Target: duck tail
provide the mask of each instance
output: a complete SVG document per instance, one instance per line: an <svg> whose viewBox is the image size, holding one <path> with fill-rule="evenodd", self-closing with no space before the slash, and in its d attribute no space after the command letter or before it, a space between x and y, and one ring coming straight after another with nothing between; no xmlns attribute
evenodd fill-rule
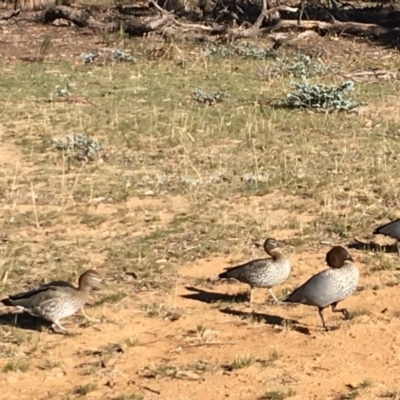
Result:
<svg viewBox="0 0 400 400"><path fill-rule="evenodd" d="M5 299L0 300L1 303L6 306L12 306L14 305L10 299L9 298L5 298Z"/></svg>

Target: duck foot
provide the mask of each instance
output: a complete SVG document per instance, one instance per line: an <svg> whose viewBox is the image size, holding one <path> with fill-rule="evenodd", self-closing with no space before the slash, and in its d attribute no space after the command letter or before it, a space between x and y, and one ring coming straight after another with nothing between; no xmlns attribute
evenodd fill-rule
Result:
<svg viewBox="0 0 400 400"><path fill-rule="evenodd" d="M100 322L100 320L89 316L90 315L87 315L83 307L81 310L84 317L87 321L94 322Z"/></svg>
<svg viewBox="0 0 400 400"><path fill-rule="evenodd" d="M51 328L54 333L59 334L69 335L69 331L65 328L57 321L56 321L52 323Z"/></svg>

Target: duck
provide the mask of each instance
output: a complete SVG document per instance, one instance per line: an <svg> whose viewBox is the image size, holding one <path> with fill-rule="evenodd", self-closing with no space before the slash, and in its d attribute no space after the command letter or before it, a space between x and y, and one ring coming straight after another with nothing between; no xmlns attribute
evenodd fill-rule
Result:
<svg viewBox="0 0 400 400"><path fill-rule="evenodd" d="M397 255L400 257L400 218L380 226L374 229L373 233L374 235L381 234L385 236L388 236L396 240L395 244L396 248Z"/></svg>
<svg viewBox="0 0 400 400"><path fill-rule="evenodd" d="M79 310L83 308L89 297L91 289L98 286L103 281L96 269L89 269L80 275L77 288L69 282L61 281L55 281L41 285L28 291L23 292L8 296L0 301L5 306L12 306L29 313L34 316L42 318L52 323L52 328L55 332L57 327L63 333L70 333L67 329L61 325L60 320L68 317L74 314Z"/></svg>
<svg viewBox="0 0 400 400"><path fill-rule="evenodd" d="M255 288L267 288L275 303L280 305L280 302L273 292L272 288L285 282L288 278L291 272L291 265L288 257L280 250L281 244L275 238L267 238L263 244L264 251L272 258L265 258L253 260L243 264L227 268L215 278L210 280L217 281L223 279L235 279L240 282L250 285L250 306L253 302L253 292Z"/></svg>
<svg viewBox="0 0 400 400"><path fill-rule="evenodd" d="M352 295L355 291L357 287L359 279L359 269L353 264L354 260L345 248L341 246L334 246L326 253L326 262L329 268L322 271L314 275L303 284L292 292L283 302L286 303L297 303L317 307L322 324L325 331L330 329L326 324L323 313L324 309L331 306L333 312L340 312L346 320L352 317L346 308L337 309L337 304Z"/></svg>

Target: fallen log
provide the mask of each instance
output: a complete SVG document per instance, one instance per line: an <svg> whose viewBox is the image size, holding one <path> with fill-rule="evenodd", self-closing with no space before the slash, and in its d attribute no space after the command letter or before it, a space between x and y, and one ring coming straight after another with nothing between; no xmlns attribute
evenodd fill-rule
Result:
<svg viewBox="0 0 400 400"><path fill-rule="evenodd" d="M114 22L100 22L101 14L97 17L89 10L64 6L55 6L37 14L36 21L46 24L52 23L57 19L64 19L71 22L79 27L109 32L114 32L122 30L131 36L142 36L148 33L154 32L162 34L175 34L179 37L198 35L208 36L225 35L233 39L248 38L270 34L271 32L300 30L304 31L311 30L321 34L329 34L373 37L378 40L395 41L400 40L400 29L380 26L376 24L367 23L334 21L328 22L313 20L303 21L299 24L297 20L281 20L279 16L272 26L262 27L264 18L273 15L278 15L281 11L296 13L299 9L291 7L280 6L267 10L264 0L263 8L256 22L251 26L244 24L237 28L231 28L226 25L217 25L209 26L199 23L188 22L178 18L173 12L166 11L152 1L158 15L144 19L132 17L127 18L118 13L117 9L110 10L111 14L106 21L112 20Z"/></svg>
<svg viewBox="0 0 400 400"><path fill-rule="evenodd" d="M380 26L375 24L371 24L352 22L341 22L339 21L327 22L311 20L307 21L302 21L300 26L297 21L291 20L280 20L273 29L274 31L289 30L296 28L302 30L312 30L319 33L328 34L360 36L366 37L371 36L376 39L389 40L396 40L400 38L400 28L389 28Z"/></svg>

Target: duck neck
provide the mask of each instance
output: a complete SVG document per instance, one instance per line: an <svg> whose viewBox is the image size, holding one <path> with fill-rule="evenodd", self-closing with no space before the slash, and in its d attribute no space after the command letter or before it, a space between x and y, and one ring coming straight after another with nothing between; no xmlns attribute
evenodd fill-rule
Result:
<svg viewBox="0 0 400 400"><path fill-rule="evenodd" d="M284 259L285 257L279 250L273 249L275 250L270 250L266 252L272 257L274 261L278 261Z"/></svg>
<svg viewBox="0 0 400 400"><path fill-rule="evenodd" d="M355 267L353 263L351 261L347 260L343 263L343 264L342 268L346 267L348 268Z"/></svg>
<svg viewBox="0 0 400 400"><path fill-rule="evenodd" d="M90 285L89 285L85 282L81 282L83 281L79 282L79 285L78 290L83 293L87 294L89 293L91 288Z"/></svg>

